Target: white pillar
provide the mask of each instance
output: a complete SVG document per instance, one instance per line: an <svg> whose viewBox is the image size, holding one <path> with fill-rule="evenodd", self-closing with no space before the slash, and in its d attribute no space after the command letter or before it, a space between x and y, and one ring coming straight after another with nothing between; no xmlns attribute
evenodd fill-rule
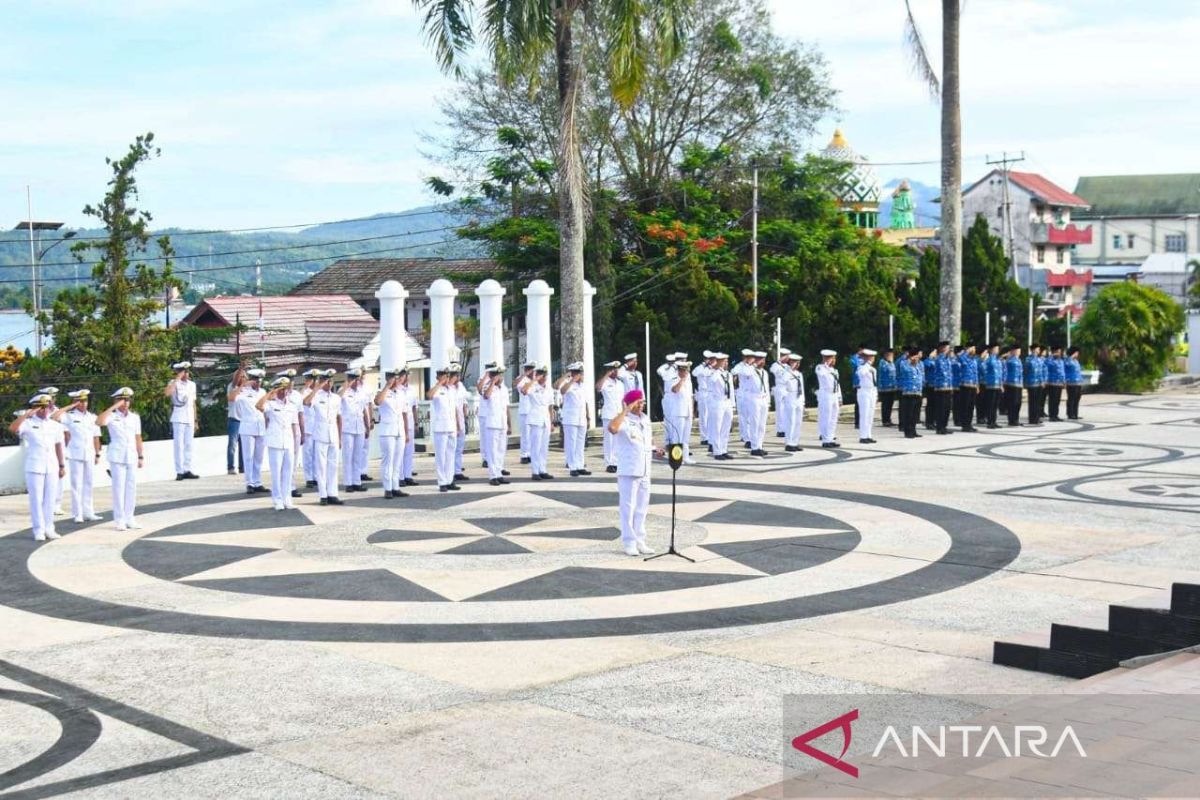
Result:
<svg viewBox="0 0 1200 800"><path fill-rule="evenodd" d="M591 398L587 404L588 410L588 428L594 425L596 417L596 404L594 387L596 383L595 372L595 363L593 319L593 299L597 291L586 279L583 284L583 307L582 312L584 331L583 353L585 397Z"/></svg>
<svg viewBox="0 0 1200 800"><path fill-rule="evenodd" d="M502 299L507 290L493 279L487 279L478 286L475 292L479 300L479 338L478 349L479 371L482 376L482 365L489 362L504 363L502 312Z"/></svg>
<svg viewBox="0 0 1200 800"><path fill-rule="evenodd" d="M374 296L379 301L380 313L380 351L379 366L382 377L386 371L405 366L407 360L405 351L406 337L406 301L409 295L400 282L389 280L382 284Z"/></svg>
<svg viewBox="0 0 1200 800"><path fill-rule="evenodd" d="M531 282L523 292L527 298L527 340L526 347L528 359L540 364L544 364L549 370L551 361L550 320L550 298L555 292L544 280L538 279ZM548 373L547 380L552 379Z"/></svg>
<svg viewBox="0 0 1200 800"><path fill-rule="evenodd" d="M454 301L458 292L447 279L438 279L425 291L430 300L430 354L431 367L435 372L452 362L452 351L456 346L454 331Z"/></svg>

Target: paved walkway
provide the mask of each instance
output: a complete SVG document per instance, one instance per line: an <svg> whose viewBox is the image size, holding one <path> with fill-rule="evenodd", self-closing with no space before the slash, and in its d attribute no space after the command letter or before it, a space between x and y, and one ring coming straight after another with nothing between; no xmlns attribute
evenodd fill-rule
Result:
<svg viewBox="0 0 1200 800"><path fill-rule="evenodd" d="M141 486L138 531L119 533L107 522L62 526L63 540L36 546L29 537L23 496L0 497L0 791L38 798L73 791L88 797L729 797L785 779L785 697L838 693L1058 693L1075 682L991 665L993 640L1047 631L1051 622L1101 622L1109 602L1164 602L1171 581L1200 581L1200 392L1183 390L1142 397L1088 396L1082 422L907 440L880 428L877 445L861 446L844 423L840 451L809 447L791 457L770 441L771 457L685 467L679 474L677 543L695 564L668 556L648 562L623 556L617 544L615 480L597 469L591 478L567 479L559 454L552 459L553 482L531 482L515 464L512 486L490 489L478 468L460 493L431 490L431 458L418 463L424 484L405 500L384 501L378 491L347 496L345 508L320 507L309 493L294 512L276 512L229 477ZM670 528L669 470L657 467L651 541L664 548Z"/></svg>

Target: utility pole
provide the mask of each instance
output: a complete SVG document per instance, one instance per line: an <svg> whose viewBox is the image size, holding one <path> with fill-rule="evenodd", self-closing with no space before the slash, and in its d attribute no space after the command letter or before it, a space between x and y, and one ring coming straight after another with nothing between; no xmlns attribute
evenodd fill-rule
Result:
<svg viewBox="0 0 1200 800"><path fill-rule="evenodd" d="M36 252L34 236L34 221L32 211L31 186L27 184L27 213L30 254L31 274L31 292L34 316L35 334L35 355L40 358L42 354L42 335L40 319L40 310Z"/></svg>
<svg viewBox="0 0 1200 800"><path fill-rule="evenodd" d="M753 167L752 188L752 219L751 242L752 277L752 288L753 308L757 310L758 304L758 224L759 202L759 174L757 165Z"/></svg>
<svg viewBox="0 0 1200 800"><path fill-rule="evenodd" d="M256 259L255 265L256 273L256 288L255 295L262 297L262 284L261 263L261 259Z"/></svg>
<svg viewBox="0 0 1200 800"><path fill-rule="evenodd" d="M1014 231L1009 184L1009 164L1024 161L1025 157L1023 151L1017 156L1009 157L1005 150L999 160L986 159L988 165L1000 164L1003 176L1003 190L1004 227L1013 280L1019 285L1019 279L1017 261L1014 244Z"/></svg>

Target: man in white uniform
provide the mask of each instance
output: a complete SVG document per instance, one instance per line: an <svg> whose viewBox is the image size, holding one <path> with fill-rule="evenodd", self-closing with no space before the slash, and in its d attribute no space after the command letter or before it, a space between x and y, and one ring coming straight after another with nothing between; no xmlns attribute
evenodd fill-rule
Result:
<svg viewBox="0 0 1200 800"><path fill-rule="evenodd" d="M765 365L767 355L765 351L755 351L752 400L754 404L754 425L751 429L751 456L766 457L764 446L771 398L770 380Z"/></svg>
<svg viewBox="0 0 1200 800"><path fill-rule="evenodd" d="M860 354L862 361L857 370L858 379L858 386L856 399L859 419L859 439L861 444L872 444L877 442L872 437L873 420L877 396L875 359L876 351L869 349L863 349Z"/></svg>
<svg viewBox="0 0 1200 800"><path fill-rule="evenodd" d="M140 416L129 408L134 393L130 387L122 387L111 394L115 402L98 416L97 422L98 426L107 428L109 437L108 459L112 482L113 516L117 530L138 529L143 527L135 521L136 491L136 471L144 466L143 442Z"/></svg>
<svg viewBox="0 0 1200 800"><path fill-rule="evenodd" d="M532 381L536 364L532 361L526 361L522 367L522 374L514 384L518 394L518 402L520 464L530 464L528 422L529 400L522 388Z"/></svg>
<svg viewBox="0 0 1200 800"><path fill-rule="evenodd" d="M435 464L439 491L444 492L461 489L454 481L454 463L456 448L456 438L460 434L458 418L456 411L457 394L450 384L450 377L448 368L443 368L436 371L436 382L427 393L427 398L430 402L430 422L434 439Z"/></svg>
<svg viewBox="0 0 1200 800"><path fill-rule="evenodd" d="M313 389L322 371L318 369L312 368L303 372L304 382L303 389L299 392L300 400L302 437L303 441L301 450L303 471L306 488L317 488L316 459L316 440L313 434L315 427L314 408L304 403L304 399Z"/></svg>
<svg viewBox="0 0 1200 800"><path fill-rule="evenodd" d="M367 491L361 482L362 468L362 455L366 447L369 413L367 407L370 399L362 384L361 370L353 369L346 372L347 381L340 392L342 428L342 480L346 493Z"/></svg>
<svg viewBox="0 0 1200 800"><path fill-rule="evenodd" d="M598 382L597 387L601 400L600 416L603 429L603 454L606 472L612 474L618 472L613 444L613 435L607 427L623 407L622 399L626 390L617 375L622 362L613 360L604 364L606 372Z"/></svg>
<svg viewBox="0 0 1200 800"><path fill-rule="evenodd" d="M479 414L481 434L481 443L488 466L489 474L489 485L496 486L510 483L506 477L509 473L504 469L509 425L508 401L510 393L504 383L505 368L503 364L490 365L480 386L480 405Z"/></svg>
<svg viewBox="0 0 1200 800"><path fill-rule="evenodd" d="M639 390L644 392L643 376L638 370L638 357L637 353L630 353L625 355L623 365L618 372L618 377L625 387L625 391Z"/></svg>
<svg viewBox="0 0 1200 800"><path fill-rule="evenodd" d="M735 390L735 406L737 412L739 435L746 449L751 448L751 432L757 425L754 419L756 405L753 399L757 392L755 385L756 374L754 369L755 351L744 348L741 352L742 360L730 370Z"/></svg>
<svg viewBox="0 0 1200 800"><path fill-rule="evenodd" d="M630 390L623 398L623 408L609 424L609 429L616 437L618 472L619 510L622 546L626 554L632 556L654 554L654 549L647 544L645 523L651 489L651 470L652 458L655 453L649 416L645 412L644 394L639 390Z"/></svg>
<svg viewBox="0 0 1200 800"><path fill-rule="evenodd" d="M410 373L407 367L399 369L399 383L398 390L403 390L403 403L406 410L406 428L401 471L402 478L401 483L406 486L414 486L418 484L413 477L413 467L415 455L415 427L418 399L416 389L410 383Z"/></svg>
<svg viewBox="0 0 1200 800"><path fill-rule="evenodd" d="M264 414L265 440L268 451L271 476L271 491L274 508L278 511L293 508L292 493L296 444L300 437L299 416L289 397L291 386L290 378L281 375L272 382L271 391L260 399L255 407Z"/></svg>
<svg viewBox="0 0 1200 800"><path fill-rule="evenodd" d="M74 522L97 521L101 519L94 511L93 499L94 467L99 463L101 452L100 430L96 423L96 415L88 410L90 391L85 388L67 394L74 403L55 412L51 417L66 428L66 457L72 497L72 516Z"/></svg>
<svg viewBox="0 0 1200 800"><path fill-rule="evenodd" d="M295 369L290 368L277 373L276 378L286 378L289 383L287 399L295 412L300 434L295 439L293 457L293 470L296 464L301 464L306 430L306 423L305 418L306 410L303 400L307 392L307 385L302 392L296 381L297 373ZM293 487L290 491L290 497L297 498L302 496L302 492L298 489Z"/></svg>
<svg viewBox="0 0 1200 800"><path fill-rule="evenodd" d="M172 426L174 466L177 480L194 479L200 477L191 471L193 441L197 420L197 388L195 382L190 380L191 363L186 360L172 364L172 369L176 372L176 376L165 388L164 393L170 400L172 409L170 419Z"/></svg>
<svg viewBox="0 0 1200 800"><path fill-rule="evenodd" d="M781 395L787 418L786 441L785 452L800 452L802 449L800 445L805 404L805 396L804 381L800 366L802 357L793 353L785 357L784 368L780 373L784 386Z"/></svg>
<svg viewBox="0 0 1200 800"><path fill-rule="evenodd" d="M713 448L712 453L715 460L732 460L733 456L727 452L731 433L734 405L734 394L733 379L728 370L728 355L722 352L718 352L714 354L715 364L708 376L709 390L709 441Z"/></svg>
<svg viewBox="0 0 1200 800"><path fill-rule="evenodd" d="M656 373L659 378L662 387L660 393L660 406L664 422L672 417L674 413L670 407L676 398L670 396L670 391L675 382L676 377L675 364L678 358L679 353L670 353L665 356L665 363L656 369ZM669 433L666 441L670 442Z"/></svg>
<svg viewBox="0 0 1200 800"><path fill-rule="evenodd" d="M239 435L247 495L267 491L262 484L261 472L265 454L264 434L265 426L263 415L257 408L258 400L266 393L260 386L265 373L262 369L255 369L246 370L244 378L237 378L240 382L230 393L228 399L235 403L239 422Z"/></svg>
<svg viewBox="0 0 1200 800"><path fill-rule="evenodd" d="M33 540L38 541L61 538L54 528L54 512L58 482L65 476L64 452L60 439L61 426L50 418L51 397L40 393L30 400L28 409L9 425L10 432L18 436L24 446L24 469L31 517Z"/></svg>
<svg viewBox="0 0 1200 800"><path fill-rule="evenodd" d="M320 372L304 401L305 405L312 409L315 471L320 505L343 505L338 496L338 471L341 440L341 398L332 391L332 379L337 371L330 369Z"/></svg>
<svg viewBox="0 0 1200 800"><path fill-rule="evenodd" d="M379 414L379 422L376 427L381 453L381 477L384 499L390 499L408 496L401 490L403 457L408 427L407 414L407 392L400 382L401 370L395 369L388 372L386 382L373 399Z"/></svg>
<svg viewBox="0 0 1200 800"><path fill-rule="evenodd" d="M774 380L774 385L772 389L772 395L775 411L775 429L777 438L785 438L787 429L786 409L783 400L783 394L780 384L780 373L787 368L787 360L791 353L790 349L779 347L777 361L772 363L769 369L770 374Z"/></svg>
<svg viewBox="0 0 1200 800"><path fill-rule="evenodd" d="M682 444L684 453L683 463L689 465L696 464L690 453L690 438L693 420L693 390L691 364L685 357L675 360L675 379L667 392L673 397L670 407L672 416L665 422L668 432L668 444L675 443Z"/></svg>
<svg viewBox="0 0 1200 800"><path fill-rule="evenodd" d="M535 368L533 379L522 387L522 393L529 398L529 410L527 420L529 435L531 478L536 481L553 479L554 476L548 473L548 452L552 421L550 408L553 403L554 388L548 384L548 365L540 364Z"/></svg>
<svg viewBox="0 0 1200 800"><path fill-rule="evenodd" d="M584 368L583 362L574 362L566 366L567 374L556 383L556 389L562 395L561 415L566 463L571 477L588 476L592 474L586 467L585 458L585 447L588 412L585 390L582 384Z"/></svg>
<svg viewBox="0 0 1200 800"><path fill-rule="evenodd" d="M471 480L465 475L464 466L464 460L466 439L468 428L470 396L462 380L462 366L457 363L450 363L449 368L449 385L455 394L455 410L457 419L458 433L455 444L454 475L454 482Z"/></svg>
<svg viewBox="0 0 1200 800"><path fill-rule="evenodd" d="M692 373L695 380L695 389L694 393L697 421L700 437L700 445L708 445L710 453L712 448L709 440L708 431L708 376L712 366L712 358L713 352L709 350L703 350L704 361L693 368Z"/></svg>
<svg viewBox="0 0 1200 800"><path fill-rule="evenodd" d="M841 392L839 376L834 365L837 353L829 348L821 350L822 362L814 368L818 381L817 397L818 401L818 433L823 448L837 448L841 446L836 440L836 429L841 401Z"/></svg>

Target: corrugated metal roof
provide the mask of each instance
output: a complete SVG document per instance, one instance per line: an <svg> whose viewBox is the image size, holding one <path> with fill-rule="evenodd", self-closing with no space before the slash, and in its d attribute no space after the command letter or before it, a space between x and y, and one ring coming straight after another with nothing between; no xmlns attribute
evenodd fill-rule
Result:
<svg viewBox="0 0 1200 800"><path fill-rule="evenodd" d="M1200 173L1186 174L1133 175L1111 176L1083 176L1079 178L1075 193L1086 199L1092 207L1085 216L1131 216L1180 215L1200 213Z"/></svg>
<svg viewBox="0 0 1200 800"><path fill-rule="evenodd" d="M416 259L382 259L342 259L293 288L289 295L302 296L345 294L360 302L374 299L374 294L383 283L389 280L397 280L413 296L423 297L426 289L438 278L469 280L473 289L476 277L492 275L498 269L492 259L460 259L456 260L432 258ZM460 291L469 287L458 284Z"/></svg>
<svg viewBox="0 0 1200 800"><path fill-rule="evenodd" d="M312 319L331 320L374 320L352 297L342 293L300 296L219 296L206 298L185 317L181 324L193 324L198 319L209 314L215 314L228 325L233 325L237 319L245 326L253 328L258 324L260 303L265 327L278 330L302 330L305 322Z"/></svg>

